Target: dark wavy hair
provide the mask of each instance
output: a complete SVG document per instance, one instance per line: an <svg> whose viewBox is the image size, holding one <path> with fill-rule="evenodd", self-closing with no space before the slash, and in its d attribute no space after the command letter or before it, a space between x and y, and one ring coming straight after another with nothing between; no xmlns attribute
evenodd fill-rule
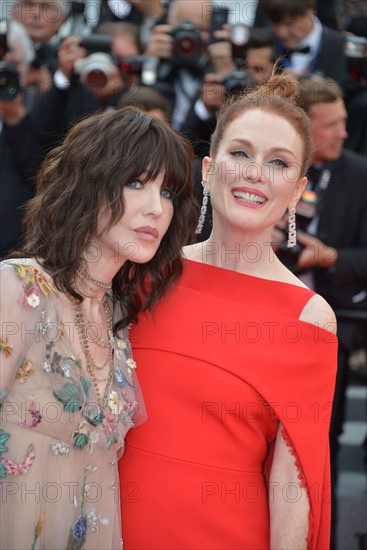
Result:
<svg viewBox="0 0 367 550"><path fill-rule="evenodd" d="M48 154L37 176L37 194L27 205L24 221L25 225L25 238L21 249L15 256L34 257L52 275L57 289L80 300L84 298L73 289L74 276L83 261L83 254L96 233L98 215L102 206L108 204L112 212L106 231L124 214L123 187L136 178L145 181L156 178L160 172L165 172L163 185L173 192L174 215L168 230L164 237L156 254L148 263L140 264L127 260L114 278L112 285L113 296L121 305L122 319L115 328L119 329L134 321L139 312L152 308L173 283L177 282L182 272L181 249L190 239L195 227L197 218L197 205L192 193L192 149L188 142L180 136L168 125L133 107L128 107L117 111L90 116L71 128L62 144Z"/></svg>

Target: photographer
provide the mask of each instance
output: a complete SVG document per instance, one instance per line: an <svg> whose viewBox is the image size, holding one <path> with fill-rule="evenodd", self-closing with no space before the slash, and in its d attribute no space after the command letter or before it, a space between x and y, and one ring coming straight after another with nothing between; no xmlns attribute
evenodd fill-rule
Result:
<svg viewBox="0 0 367 550"><path fill-rule="evenodd" d="M202 81L204 73L208 71L217 74L228 74L234 69L234 65L227 31L223 28L216 31L215 36L215 41L209 44L209 32L211 21L211 4L202 0L174 0L169 6L167 17L167 24L157 25L153 30L145 52L147 55L159 58L160 62L158 69L156 88L164 94L170 102L173 127L178 130L182 129L189 110L200 94Z"/></svg>
<svg viewBox="0 0 367 550"><path fill-rule="evenodd" d="M345 95L345 101L349 119L348 128L350 135L347 141L347 147L357 152L366 152L367 106L367 95L366 82L356 80L350 66L351 58L347 56L348 46L348 36L321 23L316 14L316 0L284 0L278 3L271 0L260 0L259 7L268 20L276 38L276 55L282 57L282 64L284 68L301 77L307 77L316 74L335 80L342 89Z"/></svg>
<svg viewBox="0 0 367 550"><path fill-rule="evenodd" d="M208 73L204 75L201 91L201 97L197 100L188 113L184 128L184 132L188 139L192 140L195 151L198 156L203 157L208 155L210 135L216 124L216 115L228 95L252 89L256 85L262 85L267 81L273 71L275 60L275 48L273 36L263 29L250 29L244 25L234 25L226 30L235 69L228 74ZM199 188L200 194L202 186L200 184Z"/></svg>
<svg viewBox="0 0 367 550"><path fill-rule="evenodd" d="M136 34L132 32L130 23L108 23L103 29L109 30L109 34L94 34L84 38L76 37L68 37L61 44L58 50L58 58L59 64L54 76L53 84L49 90L43 97L37 109L38 130L42 144L49 149L80 119L96 112L115 109L119 100L132 83L131 75L122 71L120 66L124 56L137 56L139 52Z"/></svg>
<svg viewBox="0 0 367 550"><path fill-rule="evenodd" d="M137 0L118 2L101 0L100 11L97 27L104 23L115 22L126 22L134 24L139 30L139 37L142 44L146 46L149 40L152 28L164 18L166 13L165 3L161 0Z"/></svg>
<svg viewBox="0 0 367 550"><path fill-rule="evenodd" d="M39 165L41 157L39 145L36 138L32 121L32 116L27 106L29 102L29 90L26 85L30 67L35 55L31 40L23 27L15 21L9 21L2 20L0 24L0 175L0 233L1 237L0 248L0 257L4 257L19 241L21 233L21 226L22 214L20 208L33 194L34 190L33 181L34 174Z"/></svg>
<svg viewBox="0 0 367 550"><path fill-rule="evenodd" d="M36 89L44 90L51 85L52 80L52 76L57 67L57 49L56 44L66 35L61 33L63 27L69 17L71 2L67 0L48 0L47 2L40 0L15 0L12 6L11 13L12 18L24 26L32 40L35 52L35 58L31 66L29 77Z"/></svg>
<svg viewBox="0 0 367 550"><path fill-rule="evenodd" d="M314 203L314 212L309 208L308 220L296 215L296 225L302 224L308 233L297 233L297 239L301 246L299 253L294 255L293 269L303 281L325 298L335 311L338 323L339 350L338 355L338 369L331 421L330 435L332 466L335 491L338 444L338 437L342 432L344 415L348 362L351 351L365 346L366 339L367 277L367 197L366 193L367 161L363 156L342 148L347 135L346 128L347 114L340 88L334 80L314 77L304 81L299 100L302 107L310 116L312 137L314 150L311 169L308 174L309 180L308 189L298 204L304 207ZM277 255L283 260L284 252L278 251Z"/></svg>

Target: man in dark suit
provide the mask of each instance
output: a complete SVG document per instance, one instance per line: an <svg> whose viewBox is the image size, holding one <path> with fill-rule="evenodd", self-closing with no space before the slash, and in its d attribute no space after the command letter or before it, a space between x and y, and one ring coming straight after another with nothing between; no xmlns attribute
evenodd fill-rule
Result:
<svg viewBox="0 0 367 550"><path fill-rule="evenodd" d="M276 54L283 58L283 66L290 69L299 76L307 75L313 73L318 73L324 76L332 78L345 90L348 82L347 60L344 52L345 38L343 34L322 24L316 15L316 0L282 0L282 2L274 2L274 0L260 0L259 9L269 22L277 40Z"/></svg>
<svg viewBox="0 0 367 550"><path fill-rule="evenodd" d="M299 235L299 241L304 247L297 264L298 269L307 270L311 269L313 274L313 284L317 292L325 297L336 311L346 310L352 312L366 312L367 306L367 200L366 186L367 176L367 161L365 157L342 148L347 135L346 129L347 115L341 90L335 81L319 77L313 77L303 83L299 101L310 117L314 151L309 175L310 183L317 196L316 213L307 230L312 236L303 233ZM338 330L341 347L349 351L365 344L365 327L361 321L345 319L346 313L340 316ZM355 317L364 317L356 313Z"/></svg>
<svg viewBox="0 0 367 550"><path fill-rule="evenodd" d="M276 38L276 53L282 67L291 71L300 77L307 77L313 74L317 74L335 80L343 90L348 114L348 128L350 135L346 143L348 147L358 152L366 152L366 128L367 94L366 84L363 80L357 80L349 74L349 61L345 53L346 37L343 33L322 24L316 14L317 0L260 0L259 9L262 15L266 17Z"/></svg>
<svg viewBox="0 0 367 550"><path fill-rule="evenodd" d="M367 175L367 158L342 147L347 136L346 128L347 116L341 89L334 80L315 76L303 82L299 102L310 117L313 145L312 165L308 174L309 182L305 195L299 204L300 212L306 205L309 217L304 233L298 231L297 238L303 249L294 268L295 273L307 284L326 299L335 311L338 325L337 332L339 338L338 369L331 421L330 433L333 491L335 497L337 465L338 437L341 433L344 415L348 362L351 351L366 346L367 329L367 197L366 187ZM310 216L310 206L314 202L314 214ZM304 216L297 221L304 222ZM281 259L283 253L277 252ZM335 530L335 514L333 525Z"/></svg>

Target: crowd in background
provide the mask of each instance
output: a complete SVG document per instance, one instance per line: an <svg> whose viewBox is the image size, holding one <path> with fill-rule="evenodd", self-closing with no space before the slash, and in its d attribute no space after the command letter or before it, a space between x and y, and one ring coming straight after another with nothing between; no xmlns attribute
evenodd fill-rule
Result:
<svg viewBox="0 0 367 550"><path fill-rule="evenodd" d="M9 0L1 2L0 25L0 257L4 258L21 240L22 204L34 195L36 173L46 153L57 144L77 121L93 113L135 105L162 119L192 142L196 155L193 168L197 185L195 192L201 201L201 159L208 153L210 136L216 125L216 114L228 96L250 90L267 80L274 70L294 72L309 87L304 106L311 119L314 143L313 163L309 175L310 184L300 205L299 218L304 230L297 253L289 254L280 244L277 249L287 265L328 300L336 312L340 329L337 417L332 422L334 446L342 428L348 359L351 352L364 346L366 333L367 211L365 184L367 176L367 86L367 8L365 2L342 0L275 0L212 2L205 0L79 0ZM206 239L211 229L209 216L198 239ZM280 241L283 228L279 226L277 237Z"/></svg>

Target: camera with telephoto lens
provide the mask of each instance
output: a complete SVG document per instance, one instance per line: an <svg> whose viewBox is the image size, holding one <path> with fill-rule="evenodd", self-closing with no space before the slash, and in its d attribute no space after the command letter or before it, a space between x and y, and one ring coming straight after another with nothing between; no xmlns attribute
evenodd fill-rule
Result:
<svg viewBox="0 0 367 550"><path fill-rule="evenodd" d="M78 46L86 48L89 54L86 58L76 60L74 67L75 73L79 75L82 83L88 87L103 88L114 73L114 69L117 67L122 75L136 74L140 76L141 84L146 85L154 85L157 77L157 69L159 60L154 57L141 55L125 57L121 59L116 59L111 50L111 39L109 35L97 34L84 37Z"/></svg>
<svg viewBox="0 0 367 550"><path fill-rule="evenodd" d="M90 87L103 88L111 77L117 64L111 50L111 39L109 35L97 34L92 34L82 39L79 46L86 49L89 55L81 59L77 59L74 65L74 72L79 75L81 81L85 86Z"/></svg>
<svg viewBox="0 0 367 550"><path fill-rule="evenodd" d="M231 41L232 57L237 68L229 74L223 81L227 94L234 95L239 94L246 90L250 90L255 88L256 84L252 75L244 68L250 36L250 28L243 24L237 24L232 26L231 31Z"/></svg>
<svg viewBox="0 0 367 550"><path fill-rule="evenodd" d="M367 39L364 37L347 35L346 38L344 50L347 61L348 70L353 79L360 81L367 81Z"/></svg>
<svg viewBox="0 0 367 550"><path fill-rule="evenodd" d="M0 101L5 102L9 102L15 99L21 88L19 77L15 64L7 61L3 59L6 54L9 50L7 41L8 27L7 21L3 20L0 23Z"/></svg>
<svg viewBox="0 0 367 550"><path fill-rule="evenodd" d="M202 54L202 43L200 30L195 27L190 20L183 20L179 26L173 29L172 34L174 41L173 48L172 61L175 65L184 66L196 66L200 59Z"/></svg>

